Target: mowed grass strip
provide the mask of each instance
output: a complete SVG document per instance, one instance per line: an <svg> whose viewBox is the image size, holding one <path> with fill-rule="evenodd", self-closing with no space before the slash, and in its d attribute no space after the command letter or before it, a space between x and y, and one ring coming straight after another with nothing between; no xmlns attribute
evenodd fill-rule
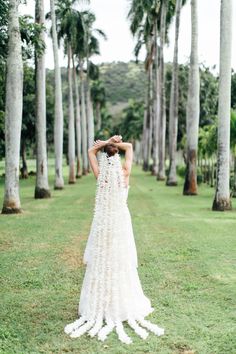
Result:
<svg viewBox="0 0 236 354"><path fill-rule="evenodd" d="M134 166L132 172L128 203L131 214L138 255L138 270L145 294L150 298L155 311L147 318L165 328L165 335L157 338L152 332L144 342L125 324L126 331L133 338L133 343L127 347L119 341L115 332L111 333L104 343L85 335L77 339L72 339L63 332L65 324L76 319L81 287L85 271L82 259L93 215L96 182L92 174L77 180L76 185L68 185L67 180L67 167L64 165L65 189L61 191L53 191L53 161L49 159L49 169L52 198L38 201L33 198L34 193L35 177L20 181L20 190L23 213L15 215L0 215L1 285L1 323L0 327L1 353L65 353L88 354L107 353L111 354L130 353L179 353L236 354L236 204L233 199L233 211L225 213L211 211L214 189L204 186L199 187L199 195L194 197L182 196L182 183L181 179L178 187L166 187L164 182L158 182L148 173L142 172L140 167ZM3 177L0 182L2 206L3 188ZM30 161L29 169L34 169L35 161ZM1 161L0 172L3 173L3 165Z"/></svg>

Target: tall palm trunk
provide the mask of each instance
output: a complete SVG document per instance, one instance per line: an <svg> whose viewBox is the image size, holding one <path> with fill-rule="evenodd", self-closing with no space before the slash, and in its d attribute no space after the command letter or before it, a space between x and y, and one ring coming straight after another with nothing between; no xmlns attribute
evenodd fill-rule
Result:
<svg viewBox="0 0 236 354"><path fill-rule="evenodd" d="M191 0L191 22L192 26L191 41L191 51L189 72L188 89L187 110L186 114L187 126L187 161L185 180L183 192L184 195L197 195L197 156L198 140L199 118L199 75L198 52L198 19L197 4L197 0Z"/></svg>
<svg viewBox="0 0 236 354"><path fill-rule="evenodd" d="M178 89L179 91L178 78L178 41L179 35L180 15L182 4L182 0L177 0L175 10L176 15L175 28L175 42L173 63L172 72L171 95L170 99L169 122L169 155L170 163L167 181L167 186L177 186L176 163L177 142L178 124L178 114L179 94Z"/></svg>
<svg viewBox="0 0 236 354"><path fill-rule="evenodd" d="M157 21L155 21L154 28L154 56L153 77L153 159L152 174L156 176L157 176L158 172L158 155L159 135L160 113L160 100L159 79L159 70L158 55L157 34Z"/></svg>
<svg viewBox="0 0 236 354"><path fill-rule="evenodd" d="M229 177L230 169L230 117L231 95L231 63L232 41L232 0L221 0L221 10L220 33L220 65L219 88L218 120L218 145L217 168L216 191L212 209L220 211L229 210L232 208L230 197Z"/></svg>
<svg viewBox="0 0 236 354"><path fill-rule="evenodd" d="M154 120L153 117L154 113L153 98L153 61L150 66L150 77L149 98L149 112L148 131L148 161L150 160L152 156L153 140L153 124Z"/></svg>
<svg viewBox="0 0 236 354"><path fill-rule="evenodd" d="M88 160L87 149L88 145L87 138L86 109L85 102L84 82L83 71L83 65L84 64L80 63L80 84L81 104L81 121L82 141L82 172L85 176L88 172Z"/></svg>
<svg viewBox="0 0 236 354"><path fill-rule="evenodd" d="M55 5L54 0L50 0L50 5L52 25L52 38L54 61L55 88L54 124L54 137L55 159L55 176L54 189L63 189L64 185L63 174L63 111L62 98L61 77L61 73L59 64L58 49L58 41L56 27Z"/></svg>
<svg viewBox="0 0 236 354"><path fill-rule="evenodd" d="M72 184L76 182L75 171L75 126L74 107L73 92L72 77L72 73L71 64L72 52L71 47L68 43L68 99L69 103L68 108L68 147L69 169L69 184Z"/></svg>
<svg viewBox="0 0 236 354"><path fill-rule="evenodd" d="M159 150L158 148L159 156L159 166L157 176L157 180L165 180L165 155L166 133L166 108L165 85L165 73L164 54L164 50L166 30L166 12L167 10L165 1L163 1L161 7L161 22L160 27L161 25L160 34L160 68L159 73L160 95L160 107L159 142Z"/></svg>
<svg viewBox="0 0 236 354"><path fill-rule="evenodd" d="M18 10L19 0L9 0L10 7L9 11L8 40L7 73L6 82L6 93L5 116L5 190L2 213L6 214L11 213L21 213L21 207L19 193L19 169L20 147L21 130L22 120L22 107L23 85L23 68L21 46L21 40L19 28L19 15Z"/></svg>
<svg viewBox="0 0 236 354"><path fill-rule="evenodd" d="M75 117L76 123L76 131L77 155L77 162L76 177L79 178L82 176L81 165L80 161L81 157L81 120L80 101L79 92L77 76L76 68L74 62L74 58L72 58L73 62L73 77L74 81L75 97L75 107L76 119Z"/></svg>
<svg viewBox="0 0 236 354"><path fill-rule="evenodd" d="M94 121L93 110L91 102L90 84L89 71L89 62L87 58L87 73L86 77L87 79L86 100L86 110L88 129L88 147L92 147L94 140Z"/></svg>
<svg viewBox="0 0 236 354"><path fill-rule="evenodd" d="M151 99L152 87L152 65L151 63L148 69L148 85L147 92L146 105L144 115L143 136L143 168L144 172L149 170L150 160L151 147L152 131L152 103Z"/></svg>
<svg viewBox="0 0 236 354"><path fill-rule="evenodd" d="M148 143L147 145L148 140L148 136L147 132L148 132L147 128L148 110L148 100L149 94L147 90L147 93L145 103L144 116L143 121L142 140L142 153L143 165L142 167L144 171L146 171L148 170L148 166L149 164L147 150L148 152L147 146L148 148Z"/></svg>
<svg viewBox="0 0 236 354"><path fill-rule="evenodd" d="M136 164L140 164L141 158L141 144L139 140L135 140L135 142L134 147L135 145L134 152L134 160Z"/></svg>
<svg viewBox="0 0 236 354"><path fill-rule="evenodd" d="M47 153L46 128L46 82L45 59L45 53L41 54L36 53L35 58L36 82L36 143L37 147L36 158L36 180L35 193L34 195L36 199L41 198L48 198L52 196L49 189L48 178ZM45 20L44 7L44 0L37 0L35 7L35 22L43 25ZM40 34L41 40L45 42L45 33L43 29Z"/></svg>
<svg viewBox="0 0 236 354"><path fill-rule="evenodd" d="M21 138L21 153L22 163L21 174L21 178L26 179L28 178L28 170L26 156L26 147L25 140Z"/></svg>
<svg viewBox="0 0 236 354"><path fill-rule="evenodd" d="M96 128L98 132L101 128L102 119L101 118L101 104L98 100L96 103Z"/></svg>
<svg viewBox="0 0 236 354"><path fill-rule="evenodd" d="M91 96L91 91L90 93L89 91L89 95L90 109L91 125L90 132L91 130L90 143L91 145L89 146L92 146L94 142L95 131L94 116L93 102ZM90 91L90 89L88 90Z"/></svg>

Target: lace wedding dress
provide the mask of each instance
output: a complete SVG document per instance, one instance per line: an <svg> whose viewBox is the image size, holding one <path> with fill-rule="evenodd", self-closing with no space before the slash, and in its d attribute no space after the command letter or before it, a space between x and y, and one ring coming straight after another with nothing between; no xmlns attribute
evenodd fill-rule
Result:
<svg viewBox="0 0 236 354"><path fill-rule="evenodd" d="M126 321L142 339L146 339L148 335L147 329L159 336L164 334L164 330L144 318L155 309L151 306L150 300L144 295L137 270L138 265L137 254L130 213L127 204L129 186L125 186L123 173L119 153L109 158L106 153L101 153L99 161L99 175L97 181L94 215L83 258L86 269L82 286L78 310L78 319L65 326L64 330L71 338L76 338L87 332L92 337L97 335L99 340L104 341L110 332L115 329L120 340L129 345L133 340L126 334L122 322Z"/></svg>

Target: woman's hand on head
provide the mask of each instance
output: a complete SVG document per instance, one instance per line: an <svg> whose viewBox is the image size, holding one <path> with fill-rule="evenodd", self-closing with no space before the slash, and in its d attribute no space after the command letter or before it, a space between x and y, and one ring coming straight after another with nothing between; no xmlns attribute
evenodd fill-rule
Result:
<svg viewBox="0 0 236 354"><path fill-rule="evenodd" d="M115 135L111 137L108 141L110 143L118 143L122 142L122 136L120 135Z"/></svg>
<svg viewBox="0 0 236 354"><path fill-rule="evenodd" d="M99 139L95 141L94 142L93 146L97 149L99 150L100 149L106 145L108 141L99 140Z"/></svg>
<svg viewBox="0 0 236 354"><path fill-rule="evenodd" d="M94 149L99 150L105 146L106 144L111 143L118 143L122 142L122 136L120 135L115 135L113 136L107 140L103 140L97 139L99 140L94 141L93 145L92 150Z"/></svg>

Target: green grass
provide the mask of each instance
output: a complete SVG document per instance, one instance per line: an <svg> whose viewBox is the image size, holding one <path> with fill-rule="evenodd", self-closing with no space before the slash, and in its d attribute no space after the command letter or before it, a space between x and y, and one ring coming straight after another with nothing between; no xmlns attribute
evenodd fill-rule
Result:
<svg viewBox="0 0 236 354"><path fill-rule="evenodd" d="M132 218L138 255L139 265L138 269L145 294L150 298L155 310L147 318L165 328L165 336L158 337L151 333L145 342L125 325L134 342L128 346L119 341L115 332L111 333L104 343L84 335L77 339L72 339L63 332L64 325L76 319L81 286L85 270L82 259L91 222L94 203L95 179L91 174L77 181L76 185L67 185L63 191L52 191L52 198L45 200L33 200L35 177L20 181L21 201L24 213L16 215L0 215L1 281L1 296L0 353L73 353L78 354L165 353L236 354L236 204L233 200L234 210L226 213L212 212L211 208L214 191L207 187L201 186L197 197L182 197L182 183L177 187L166 187L163 182L156 182L154 178L135 166L132 172L128 203ZM50 185L53 186L53 167L50 159ZM3 195L3 177L0 181L1 199Z"/></svg>

